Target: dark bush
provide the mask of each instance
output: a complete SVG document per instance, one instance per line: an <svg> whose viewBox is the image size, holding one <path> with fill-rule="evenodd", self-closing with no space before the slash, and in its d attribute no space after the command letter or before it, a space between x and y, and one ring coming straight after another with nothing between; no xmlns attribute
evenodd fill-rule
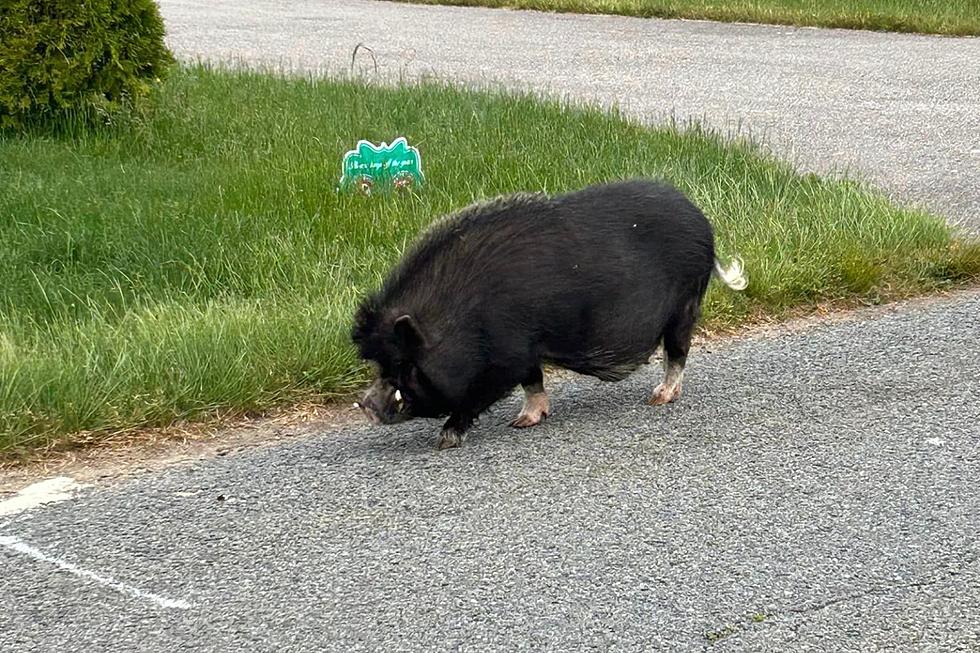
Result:
<svg viewBox="0 0 980 653"><path fill-rule="evenodd" d="M124 106L140 102L175 59L164 43L164 25L154 0L0 0L0 127L17 127L67 114L81 115L88 119L108 116Z"/></svg>

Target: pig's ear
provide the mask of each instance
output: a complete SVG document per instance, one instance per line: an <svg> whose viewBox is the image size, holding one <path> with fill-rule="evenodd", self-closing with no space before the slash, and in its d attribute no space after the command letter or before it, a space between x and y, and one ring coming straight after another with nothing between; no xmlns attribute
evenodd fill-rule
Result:
<svg viewBox="0 0 980 653"><path fill-rule="evenodd" d="M412 354L425 347L426 343L425 339L417 324L412 316L406 314L397 318L394 323L394 332L399 344L401 351L406 354Z"/></svg>

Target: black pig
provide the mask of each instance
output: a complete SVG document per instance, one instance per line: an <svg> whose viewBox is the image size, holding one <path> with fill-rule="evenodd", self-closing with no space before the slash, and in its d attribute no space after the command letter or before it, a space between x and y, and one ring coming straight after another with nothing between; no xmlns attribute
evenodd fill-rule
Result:
<svg viewBox="0 0 980 653"><path fill-rule="evenodd" d="M664 346L665 379L654 390L649 404L665 404L678 398L692 334L712 272L736 291L747 286L737 260L726 270L715 257L713 230L703 213L679 191L666 183L633 180L594 186L562 195L520 194L471 206L434 224L406 254L378 291L364 300L357 312L352 337L363 359L373 362L378 376L359 405L373 423L392 423L415 417L448 417L439 437L438 448L457 447L477 416L521 383L525 391L524 407L511 426L526 427L538 424L550 411L543 384L542 365L550 364L607 381L620 381L651 358L660 343Z"/></svg>

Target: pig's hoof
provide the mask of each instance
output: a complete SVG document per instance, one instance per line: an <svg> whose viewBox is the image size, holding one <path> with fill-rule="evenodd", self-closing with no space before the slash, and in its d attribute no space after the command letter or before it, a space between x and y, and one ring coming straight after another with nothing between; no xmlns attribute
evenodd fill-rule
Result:
<svg viewBox="0 0 980 653"><path fill-rule="evenodd" d="M676 385L672 386L661 383L655 389L648 403L651 405L662 405L670 403L678 399L681 393L681 387Z"/></svg>
<svg viewBox="0 0 980 653"><path fill-rule="evenodd" d="M521 412L510 424L511 427L518 428L525 428L535 426L541 423L548 415L548 410L529 410L525 407Z"/></svg>
<svg viewBox="0 0 980 653"><path fill-rule="evenodd" d="M441 450L459 447L462 443L463 438L462 434L452 429L444 429L440 434L437 444L438 449Z"/></svg>
<svg viewBox="0 0 980 653"><path fill-rule="evenodd" d="M525 428L534 426L539 424L548 416L550 408L547 395L543 393L527 395L522 409L518 416L509 425L515 428Z"/></svg>
<svg viewBox="0 0 980 653"><path fill-rule="evenodd" d="M542 422L546 414L540 414L536 415L526 414L522 412L519 416L510 423L510 426L516 428L526 428L538 425Z"/></svg>

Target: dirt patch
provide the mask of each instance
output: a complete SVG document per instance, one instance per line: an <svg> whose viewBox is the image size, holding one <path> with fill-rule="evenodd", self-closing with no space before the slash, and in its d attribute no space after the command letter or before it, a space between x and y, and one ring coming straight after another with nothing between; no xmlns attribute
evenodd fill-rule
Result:
<svg viewBox="0 0 980 653"><path fill-rule="evenodd" d="M141 474L192 461L222 456L257 447L273 446L284 441L301 439L361 423L361 415L348 404L294 406L272 416L215 420L207 423L178 424L167 428L135 430L92 439L66 450L51 449L33 452L22 458L0 460L0 496L11 494L36 481L58 475L69 476L82 483L104 482Z"/></svg>

